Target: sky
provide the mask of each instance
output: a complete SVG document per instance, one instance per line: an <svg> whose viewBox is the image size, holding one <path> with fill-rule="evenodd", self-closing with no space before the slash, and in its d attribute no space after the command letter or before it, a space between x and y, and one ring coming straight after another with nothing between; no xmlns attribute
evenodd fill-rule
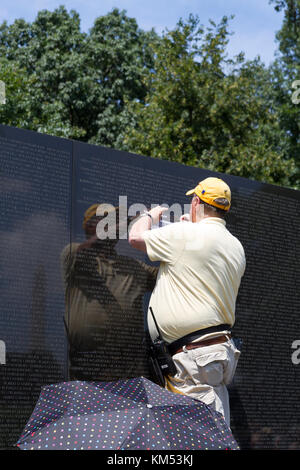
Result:
<svg viewBox="0 0 300 470"><path fill-rule="evenodd" d="M235 15L234 19L230 21L230 31L234 33L228 46L228 52L231 57L243 51L247 59L253 59L259 55L267 66L274 58L274 54L277 49L277 45L275 41L275 34L280 29L284 13L279 13L274 10L274 6L269 4L269 0L151 0L147 1L141 0L29 0L12 0L0 2L0 23L5 20L10 24L17 18L23 18L28 21L33 21L39 10L46 9L51 11L63 4L69 12L72 8L79 13L81 20L81 30L87 32L92 26L96 17L107 14L115 7L126 10L128 16L136 18L139 27L145 30L155 29L158 34L167 29L173 29L180 18L186 19L190 13L198 15L202 24L207 27L209 19L219 22L224 15L228 16Z"/></svg>

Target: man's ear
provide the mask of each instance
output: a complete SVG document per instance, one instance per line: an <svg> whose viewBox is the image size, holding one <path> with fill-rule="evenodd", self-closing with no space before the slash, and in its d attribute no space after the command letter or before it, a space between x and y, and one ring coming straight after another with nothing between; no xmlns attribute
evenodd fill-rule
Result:
<svg viewBox="0 0 300 470"><path fill-rule="evenodd" d="M200 200L199 196L195 195L192 202L193 202L195 206L199 205L201 204L201 200Z"/></svg>
<svg viewBox="0 0 300 470"><path fill-rule="evenodd" d="M200 198L197 196L195 194L191 202L191 207L192 213L191 211L192 218L191 222L195 223L197 218L196 216L197 210L198 205L199 207L200 202Z"/></svg>

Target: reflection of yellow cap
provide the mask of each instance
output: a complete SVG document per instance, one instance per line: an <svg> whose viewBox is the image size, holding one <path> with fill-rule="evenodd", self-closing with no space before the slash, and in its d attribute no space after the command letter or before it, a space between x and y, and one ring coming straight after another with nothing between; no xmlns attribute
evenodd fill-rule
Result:
<svg viewBox="0 0 300 470"><path fill-rule="evenodd" d="M82 225L84 229L86 225L86 224L92 217L96 215L97 207L100 205L98 204L93 204L85 211L84 216L83 223Z"/></svg>
<svg viewBox="0 0 300 470"><path fill-rule="evenodd" d="M103 206L103 209L108 213L114 211L112 210L117 210L119 209L106 204L101 204L97 203L92 205L85 211L84 216L82 227L85 229L87 223L91 218L95 216L97 211L98 207Z"/></svg>
<svg viewBox="0 0 300 470"><path fill-rule="evenodd" d="M195 188L187 192L186 195L191 195L195 193L201 200L208 204L227 211L230 209L231 201L231 191L228 185L224 181L219 178L209 177L204 180L200 182Z"/></svg>

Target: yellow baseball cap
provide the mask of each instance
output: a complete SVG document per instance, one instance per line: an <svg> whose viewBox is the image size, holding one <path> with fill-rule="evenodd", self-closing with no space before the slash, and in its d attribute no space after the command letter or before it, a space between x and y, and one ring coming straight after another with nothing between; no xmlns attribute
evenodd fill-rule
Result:
<svg viewBox="0 0 300 470"><path fill-rule="evenodd" d="M195 194L204 202L208 204L223 210L228 211L231 205L231 191L228 185L224 181L219 178L212 177L208 177L202 181L193 189L188 191L185 195L190 195Z"/></svg>

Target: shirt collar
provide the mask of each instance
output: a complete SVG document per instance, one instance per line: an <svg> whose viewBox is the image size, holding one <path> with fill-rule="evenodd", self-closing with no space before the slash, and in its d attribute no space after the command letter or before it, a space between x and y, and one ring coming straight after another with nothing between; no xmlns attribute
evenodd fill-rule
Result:
<svg viewBox="0 0 300 470"><path fill-rule="evenodd" d="M218 217L207 217L203 219L198 223L203 224L219 224L225 226L226 226L226 222L225 220Z"/></svg>

